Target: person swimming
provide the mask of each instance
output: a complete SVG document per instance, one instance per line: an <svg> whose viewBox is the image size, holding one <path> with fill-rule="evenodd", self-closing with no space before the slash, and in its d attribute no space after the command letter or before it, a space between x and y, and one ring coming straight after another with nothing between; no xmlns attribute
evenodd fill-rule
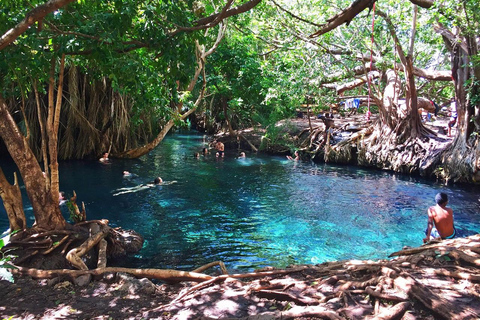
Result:
<svg viewBox="0 0 480 320"><path fill-rule="evenodd" d="M300 157L298 151L296 151L294 152L295 158L291 157L293 156L287 155L287 157L286 155L287 159L291 160L296 161L300 160Z"/></svg>
<svg viewBox="0 0 480 320"><path fill-rule="evenodd" d="M163 185L168 185L178 182L176 181L168 181L170 182L165 181L160 177L156 177L153 181L153 183L143 184L138 185L133 187L128 187L116 189L117 190L112 191L114 197L122 194L130 193L133 193L144 190L152 188L156 186Z"/></svg>
<svg viewBox="0 0 480 320"><path fill-rule="evenodd" d="M224 157L224 153L225 147L223 143L219 141L217 141L215 145L216 151L217 149L216 157Z"/></svg>
<svg viewBox="0 0 480 320"><path fill-rule="evenodd" d="M99 160L101 162L108 162L109 160L109 153L107 152L105 152Z"/></svg>

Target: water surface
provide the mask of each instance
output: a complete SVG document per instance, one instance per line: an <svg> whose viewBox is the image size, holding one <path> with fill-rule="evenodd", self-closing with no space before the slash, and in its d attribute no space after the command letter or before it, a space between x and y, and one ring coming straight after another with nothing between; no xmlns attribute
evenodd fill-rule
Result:
<svg viewBox="0 0 480 320"><path fill-rule="evenodd" d="M70 195L75 189L79 202L85 202L88 219L108 219L111 225L136 230L146 237L144 247L136 256L115 263L125 266L138 267L192 269L215 260L223 260L229 269L249 270L266 265L284 267L290 264L315 263L344 259L381 259L405 246L417 246L421 244L426 223L426 208L434 203L434 195L440 191L448 193L454 213L457 228L463 236L477 233L480 220L478 187L448 187L420 179L360 168L289 161L283 157L247 154L247 159L236 159L237 150L227 150L224 159L218 159L213 155L196 159L192 155L204 147L205 136L190 134L176 134L170 136L155 150L137 160L112 159L109 165L94 161L69 161L60 163L61 189ZM152 182L156 176L175 183L114 196L118 189ZM0 226L3 231L9 225L2 205L0 211ZM34 223L30 205L26 203L29 224ZM135 177L123 178L124 169L134 173ZM1 164L6 174L13 169L7 164Z"/></svg>

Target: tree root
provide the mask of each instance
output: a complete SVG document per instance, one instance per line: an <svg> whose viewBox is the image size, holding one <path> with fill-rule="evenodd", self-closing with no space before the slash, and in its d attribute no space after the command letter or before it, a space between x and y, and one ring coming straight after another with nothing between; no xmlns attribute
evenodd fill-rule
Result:
<svg viewBox="0 0 480 320"><path fill-rule="evenodd" d="M108 235L110 228L105 225L101 225L101 230L94 234L89 238L80 246L71 250L67 253L66 258L72 265L78 269L83 270L88 270L88 268L84 262L79 258L85 254L95 246Z"/></svg>
<svg viewBox="0 0 480 320"><path fill-rule="evenodd" d="M282 301L289 301L293 302L298 305L302 306L311 305L318 305L319 303L318 299L314 299L307 297L297 297L293 295L288 293L269 290L260 290L256 291L252 291L258 296L264 298L277 300Z"/></svg>
<svg viewBox="0 0 480 320"><path fill-rule="evenodd" d="M23 268L13 269L11 273L45 279L58 277L74 279L83 275L101 276L106 273L123 272L141 278L157 279L165 282L164 286L172 283L185 281L189 282L170 302L159 307L155 311L173 314L187 308L193 312L201 312L208 309L208 315L214 317L210 312L223 304L223 300L235 301L241 308L251 304L255 308L249 309L248 314L255 310L255 319L288 318L359 319L400 319L408 311L411 316L421 318L427 310L438 319L477 319L480 308L476 302L479 296L477 284L468 284L467 281L480 283L480 276L476 260L480 260L477 253L480 246L480 234L472 237L440 241L417 248L412 248L399 251L394 259L374 261L341 261L312 265L297 266L289 269L280 269L266 268L260 271L242 274L224 274L214 277L200 272L215 266L220 266L223 274L227 271L221 261L216 261L196 269L192 272L158 269L138 269L101 267L91 270L44 270ZM215 308L206 308L200 307L204 303L215 305ZM216 314L215 318L223 318L226 313ZM250 316L242 319L254 319Z"/></svg>
<svg viewBox="0 0 480 320"><path fill-rule="evenodd" d="M11 273L21 275L26 275L36 279L50 279L62 276L74 279L82 275L89 274L95 276L99 276L106 273L121 272L130 274L138 278L145 278L154 279L171 282L191 281L196 282L201 282L212 279L211 276L199 273L190 272L167 269L136 269L117 267L100 268L89 270L72 270L68 269L46 270L20 267L12 265Z"/></svg>
<svg viewBox="0 0 480 320"><path fill-rule="evenodd" d="M458 320L463 319L478 319L478 315L468 310L462 310L456 307L456 305L432 292L432 291L408 275L403 275L394 280L395 286L408 294L408 296L421 303L426 308L430 310L441 318L446 319Z"/></svg>
<svg viewBox="0 0 480 320"><path fill-rule="evenodd" d="M192 271L195 272L200 273L214 266L219 265L222 271L222 274L228 274L228 272L226 268L224 263L221 261L215 261L200 267Z"/></svg>
<svg viewBox="0 0 480 320"><path fill-rule="evenodd" d="M400 319L411 306L412 305L408 302L401 302L389 308L388 308L379 314L374 317L368 318L370 320L387 320Z"/></svg>
<svg viewBox="0 0 480 320"><path fill-rule="evenodd" d="M402 297L394 295L385 294L374 290L369 287L368 286L365 290L365 292L371 296L372 296L379 299L391 301L400 302L404 302L408 300L407 297Z"/></svg>
<svg viewBox="0 0 480 320"><path fill-rule="evenodd" d="M52 246L48 249L43 252L42 254L46 255L50 253L57 248L63 244L69 237L69 235L66 235L57 243Z"/></svg>

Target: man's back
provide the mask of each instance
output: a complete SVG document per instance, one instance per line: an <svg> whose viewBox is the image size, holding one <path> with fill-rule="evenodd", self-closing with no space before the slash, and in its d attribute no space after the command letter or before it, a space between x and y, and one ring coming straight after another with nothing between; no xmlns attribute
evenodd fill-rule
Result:
<svg viewBox="0 0 480 320"><path fill-rule="evenodd" d="M442 238L446 238L450 236L454 233L453 215L453 211L451 208L443 207L438 204L429 208L428 212L429 216L433 219L435 226L438 232Z"/></svg>

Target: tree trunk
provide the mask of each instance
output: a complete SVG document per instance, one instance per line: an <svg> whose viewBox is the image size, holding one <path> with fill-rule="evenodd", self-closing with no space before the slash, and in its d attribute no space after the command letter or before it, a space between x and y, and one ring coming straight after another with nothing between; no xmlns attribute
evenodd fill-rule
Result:
<svg viewBox="0 0 480 320"><path fill-rule="evenodd" d="M21 133L9 111L5 101L0 94L0 119L4 119L0 123L0 136L3 140L12 158L18 167L25 185L28 196L34 212L37 227L48 230L57 229L61 229L65 227L66 222L61 213L59 206L59 200L58 195L54 198L47 188L46 182L39 164L27 142Z"/></svg>
<svg viewBox="0 0 480 320"><path fill-rule="evenodd" d="M23 210L23 206L21 194L16 173L14 173L14 184L10 185L5 176L2 169L0 167L0 197L2 198L3 202L9 221L11 231L18 230L22 230L26 228L26 220L25 215Z"/></svg>
<svg viewBox="0 0 480 320"><path fill-rule="evenodd" d="M474 100L480 91L480 86L477 81L480 77L480 66L471 62L471 57L476 57L478 54L475 35L468 35L464 36L465 41L459 41L462 39L440 25L435 26L437 32L441 34L448 49L450 50L452 58L452 76L455 83L456 104L457 114L457 130L452 145L446 150L442 156L444 164L442 178L448 181L452 180L458 182L480 182L480 140L477 134L473 134L480 132L479 126L480 120L479 108Z"/></svg>
<svg viewBox="0 0 480 320"><path fill-rule="evenodd" d="M57 91L57 100L55 106L53 104L53 97L55 84L54 83L55 58L52 59L52 68L49 83L49 103L47 125L48 147L50 160L50 191L53 198L59 198L59 182L58 159L58 132L60 120L61 105L63 92L64 67L65 61L65 55L63 54L61 58L59 80Z"/></svg>

